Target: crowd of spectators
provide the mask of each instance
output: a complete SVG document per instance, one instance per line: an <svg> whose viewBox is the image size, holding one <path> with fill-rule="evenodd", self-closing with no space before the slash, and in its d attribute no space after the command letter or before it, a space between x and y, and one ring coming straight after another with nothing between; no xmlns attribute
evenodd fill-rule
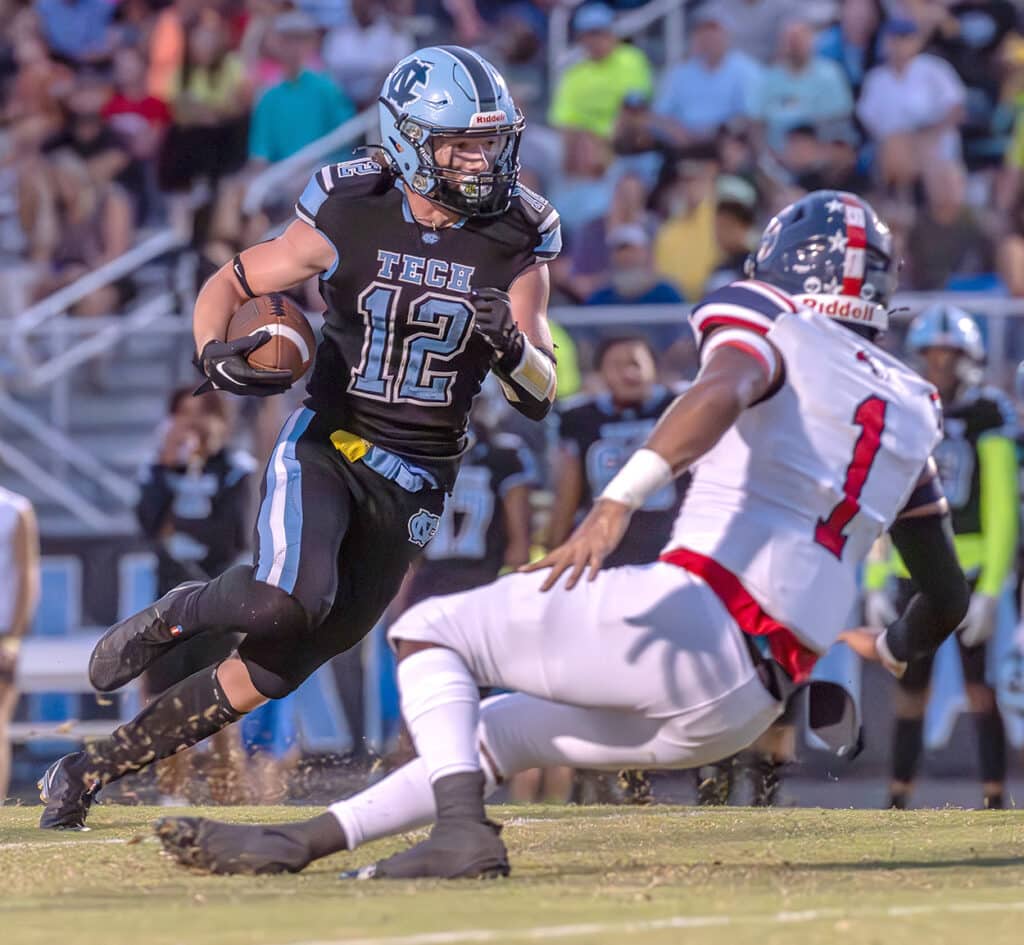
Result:
<svg viewBox="0 0 1024 945"><path fill-rule="evenodd" d="M1024 33L1012 0L685 0L686 49L683 61L663 68L667 42L660 26L623 41L614 30L616 14L640 2L585 2L573 12L572 32L579 54L551 76L546 69L548 20L558 0L37 0L0 0L0 314L11 314L126 250L149 227L174 219L185 198L203 208L194 220L205 273L266 232L268 218L242 214L242 196L253 175L332 130L375 101L382 78L395 61L418 45L444 38L473 45L501 68L529 120L521 153L524 180L542 190L561 212L567 249L553 271L558 302L644 305L692 299L737 273L761 225L780 207L811 188L836 187L863 193L890 219L904 263L904 289L981 289L1024 295ZM74 310L83 315L122 311L136 290L129 279L85 297ZM292 194L281 194L280 211L286 213Z"/></svg>
<svg viewBox="0 0 1024 945"><path fill-rule="evenodd" d="M699 0L687 4L686 58L659 73L652 66L658 47L641 37L634 44L616 38L612 8L588 2L575 14L574 29L584 56L554 80L547 124L559 133L561 160L552 166L549 144L526 130L522 161L562 214L567 250L556 266L554 285L566 300L581 304L639 304L695 298L726 279L736 277L762 226L775 211L810 190L829 186L866 195L891 223L903 266L900 283L904 290L978 290L1019 296L1024 290L1024 22L1011 0Z"/></svg>

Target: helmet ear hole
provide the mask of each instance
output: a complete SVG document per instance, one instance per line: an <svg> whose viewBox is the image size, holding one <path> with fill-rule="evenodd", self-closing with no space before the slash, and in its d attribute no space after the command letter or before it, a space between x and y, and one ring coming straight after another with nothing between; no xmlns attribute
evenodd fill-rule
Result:
<svg viewBox="0 0 1024 945"><path fill-rule="evenodd" d="M744 275L748 278L754 278L756 271L756 263L753 255L748 255L744 261L743 268Z"/></svg>

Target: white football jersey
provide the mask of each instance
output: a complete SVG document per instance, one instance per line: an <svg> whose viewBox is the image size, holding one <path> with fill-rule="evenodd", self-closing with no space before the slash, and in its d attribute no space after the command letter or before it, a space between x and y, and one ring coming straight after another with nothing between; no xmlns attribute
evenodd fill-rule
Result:
<svg viewBox="0 0 1024 945"><path fill-rule="evenodd" d="M822 654L846 627L858 592L858 569L874 541L890 527L907 502L940 436L940 413L935 389L895 358L837 322L802 307L790 297L762 283L745 281L720 289L695 308L690 318L700 342L711 328L724 325L749 329L771 341L784 360L784 380L774 394L744 411L737 422L699 463L666 551L683 547L710 558L732 573L768 616L791 629L807 647Z"/></svg>

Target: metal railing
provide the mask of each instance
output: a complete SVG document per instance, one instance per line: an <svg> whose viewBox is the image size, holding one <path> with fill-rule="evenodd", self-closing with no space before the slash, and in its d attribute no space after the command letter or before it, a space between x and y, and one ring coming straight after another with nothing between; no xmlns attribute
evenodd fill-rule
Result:
<svg viewBox="0 0 1024 945"><path fill-rule="evenodd" d="M0 380L0 418L23 436L39 445L57 470L75 470L75 482L88 485L108 496L126 512L134 502L137 492L134 482L118 474L109 464L89 454L69 435L74 405L70 372L86 363L109 354L120 343L139 334L190 335L189 319L176 317L183 307L181 293L164 291L146 299L124 315L82 318L67 314L74 305L96 291L113 284L168 253L186 249L190 243L192 215L201 201L191 196L178 205L179 221L149 236L126 253L88 273L27 309L9 323L9 329L0 338L15 370ZM257 212L284 187L295 190L295 180L304 169L310 172L333 153L360 140L375 127L376 108L369 108L287 159L265 169L249 182L243 206L247 213ZM112 519L68 479L44 467L35 457L7 441L0 452L0 463L32 482L36 489L90 530L101 532L110 530ZM19 403L9 391L28 396L45 389L49 395L43 415Z"/></svg>

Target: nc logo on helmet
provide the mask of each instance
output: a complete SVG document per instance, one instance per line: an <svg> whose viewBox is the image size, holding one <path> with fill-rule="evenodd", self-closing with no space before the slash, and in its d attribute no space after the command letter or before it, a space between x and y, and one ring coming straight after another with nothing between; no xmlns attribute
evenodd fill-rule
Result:
<svg viewBox="0 0 1024 945"><path fill-rule="evenodd" d="M386 96L391 101L399 108L404 108L421 97L415 90L420 87L425 87L429 73L433 64L424 62L418 59L411 59L396 68L389 81Z"/></svg>
<svg viewBox="0 0 1024 945"><path fill-rule="evenodd" d="M408 523L409 541L424 548L436 534L440 520L438 516L422 508L410 517Z"/></svg>

